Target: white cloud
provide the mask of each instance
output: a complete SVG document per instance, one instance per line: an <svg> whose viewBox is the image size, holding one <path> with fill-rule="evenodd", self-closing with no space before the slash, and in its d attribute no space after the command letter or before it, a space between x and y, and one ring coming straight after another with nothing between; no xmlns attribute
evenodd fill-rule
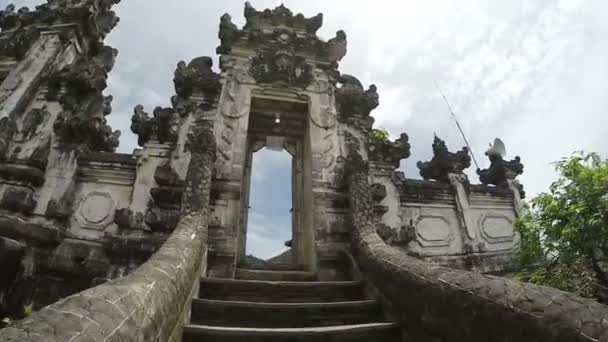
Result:
<svg viewBox="0 0 608 342"><path fill-rule="evenodd" d="M488 164L482 154L488 142L497 136L504 138L511 155L520 155L526 167L522 180L530 195L545 190L554 177L551 162L580 149L605 153L608 149L608 95L608 2L596 0L525 1L479 0L377 0L373 2L360 0L290 0L287 5L294 11L310 16L323 11L325 24L318 34L330 39L338 29L345 29L349 39L348 52L340 71L358 76L364 84L376 83L379 87L381 105L374 113L378 123L395 135L403 131L410 135L413 155L404 165L408 176L417 175L416 161L430 159L433 131L445 139L451 149L459 149L463 143L434 84L439 81L456 111L483 168ZM232 14L234 21L242 25L243 0L210 1L190 0L163 1L125 0L117 7L122 20L107 41L121 51L107 91L115 96L112 124L123 131L121 151L130 152L137 141L129 131L132 108L140 103L150 110L159 105L168 106L173 91L172 78L176 63L201 55L213 55L218 42L217 31L220 16L225 12ZM273 172L271 158L262 163L261 181ZM259 9L276 6L277 0L254 0L253 5ZM22 0L17 5L32 5L42 1ZM471 180L476 179L471 168Z"/></svg>

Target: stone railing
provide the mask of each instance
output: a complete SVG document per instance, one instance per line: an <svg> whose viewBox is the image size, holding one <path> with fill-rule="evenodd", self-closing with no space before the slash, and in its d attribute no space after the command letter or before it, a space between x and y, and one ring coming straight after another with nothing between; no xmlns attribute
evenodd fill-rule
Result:
<svg viewBox="0 0 608 342"><path fill-rule="evenodd" d="M378 235L372 221L373 207L366 163L356 154L350 154L348 163L349 203L354 227L353 254L362 273L385 298L391 312L402 324L408 340L459 341L541 341L546 342L587 341L608 341L608 306L551 288L538 286L509 279L438 266L407 255L404 251L387 245Z"/></svg>
<svg viewBox="0 0 608 342"><path fill-rule="evenodd" d="M215 143L210 122L200 120L194 125L189 144L192 155L185 187L181 216L177 228L164 245L145 263L129 275L68 297L39 311L16 325L0 331L0 341L38 342L99 341L141 341L174 342L181 341L181 328L189 315L190 301L194 292L198 289L198 282L206 263L208 207L211 176L215 154Z"/></svg>

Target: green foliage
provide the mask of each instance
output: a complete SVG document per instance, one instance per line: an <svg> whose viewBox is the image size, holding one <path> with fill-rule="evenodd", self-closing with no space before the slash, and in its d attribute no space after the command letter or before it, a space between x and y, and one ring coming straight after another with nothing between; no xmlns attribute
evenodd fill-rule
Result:
<svg viewBox="0 0 608 342"><path fill-rule="evenodd" d="M548 192L540 194L532 200L526 214L515 225L520 234L520 241L516 254L518 261L526 270L520 275L524 280L589 295L593 286L608 287L608 196L608 160L602 160L597 154L586 154L579 152L555 164L559 176L551 186Z"/></svg>
<svg viewBox="0 0 608 342"><path fill-rule="evenodd" d="M390 140L390 135L386 129L382 128L376 128L378 129L373 129L371 133L372 139L382 142L389 142Z"/></svg>
<svg viewBox="0 0 608 342"><path fill-rule="evenodd" d="M33 303L29 303L31 304L24 305L23 310L23 316L26 317L30 317L33 312Z"/></svg>

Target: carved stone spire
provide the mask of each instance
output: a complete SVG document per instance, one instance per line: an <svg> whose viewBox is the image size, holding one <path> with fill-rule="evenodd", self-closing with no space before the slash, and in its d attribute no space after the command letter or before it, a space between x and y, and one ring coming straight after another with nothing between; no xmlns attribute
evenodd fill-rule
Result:
<svg viewBox="0 0 608 342"><path fill-rule="evenodd" d="M298 29L302 29L311 34L315 34L322 25L323 23L323 16L321 13L311 18L306 18L301 14L294 15L292 11L287 8L282 4L274 9L267 9L263 11L258 11L247 1L245 5L244 15L247 21L245 29L271 24L279 26L284 26Z"/></svg>
<svg viewBox="0 0 608 342"><path fill-rule="evenodd" d="M204 98L205 102L210 104L216 101L221 88L220 80L220 76L212 70L213 64L213 60L209 57L200 57L193 59L188 65L183 61L179 62L174 77L175 90L178 96L183 99L188 99L193 96L200 96Z"/></svg>
<svg viewBox="0 0 608 342"><path fill-rule="evenodd" d="M447 183L450 183L449 174L460 174L471 165L471 159L468 148L464 147L459 151L455 153L449 151L444 141L435 135L433 145L433 157L431 161L425 162L418 162L417 165L420 170L420 175L426 180L431 179Z"/></svg>
<svg viewBox="0 0 608 342"><path fill-rule="evenodd" d="M385 163L396 169L398 168L401 160L408 158L411 154L410 150L411 146L409 143L409 138L407 134L403 133L396 141L392 142L387 139L379 139L372 137L369 146L369 160L379 163Z"/></svg>

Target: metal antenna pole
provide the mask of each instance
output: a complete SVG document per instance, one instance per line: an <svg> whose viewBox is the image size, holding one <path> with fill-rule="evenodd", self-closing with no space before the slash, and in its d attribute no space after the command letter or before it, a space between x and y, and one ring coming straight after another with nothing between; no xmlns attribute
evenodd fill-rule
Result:
<svg viewBox="0 0 608 342"><path fill-rule="evenodd" d="M436 81L435 84L437 88L442 96L448 108L450 113L454 120L465 143L474 162L477 168L478 170L479 168L479 164L478 164L473 151L459 122L447 98L442 90L437 83Z"/></svg>

